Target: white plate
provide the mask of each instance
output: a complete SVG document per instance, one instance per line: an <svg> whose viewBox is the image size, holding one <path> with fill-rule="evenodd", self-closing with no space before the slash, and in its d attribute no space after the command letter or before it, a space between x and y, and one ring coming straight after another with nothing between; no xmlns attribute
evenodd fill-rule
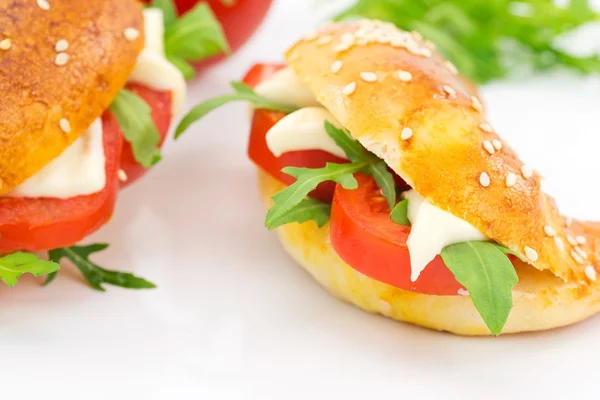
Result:
<svg viewBox="0 0 600 400"><path fill-rule="evenodd" d="M107 241L113 246L95 257L99 264L116 269L129 269L159 284L158 290L132 291L109 287L105 294L90 289L67 267L52 285L41 289L34 279L25 279L14 289L0 288L0 390L3 398L26 399L58 395L63 399L368 399L380 398L423 399L597 398L595 367L600 356L600 318L548 333L473 339L437 333L369 315L332 298L308 277L280 248L274 235L262 228L264 214L255 189L255 169L245 156L248 120L246 106L239 103L213 113L176 143L169 143L165 160L142 182L122 194L112 222L86 242ZM557 74L526 81L494 84L484 90L494 125L530 164L544 173L564 209L578 216L600 219L598 172L600 84L594 79ZM227 62L203 74L190 91L195 101L228 91L227 82L240 76L254 60L278 60L283 49L316 22L304 0L281 1L275 6L265 26L247 47Z"/></svg>

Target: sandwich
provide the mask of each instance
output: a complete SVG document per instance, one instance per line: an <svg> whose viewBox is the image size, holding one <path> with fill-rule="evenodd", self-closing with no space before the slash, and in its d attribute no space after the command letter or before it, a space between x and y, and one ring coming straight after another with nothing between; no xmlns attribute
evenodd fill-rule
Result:
<svg viewBox="0 0 600 400"><path fill-rule="evenodd" d="M14 285L21 274L48 275L48 282L55 277L60 259L67 258L81 271L92 287L102 290L102 283L135 288L155 287L152 283L131 274L103 269L89 260L89 255L106 248L106 244L78 246L79 242L107 223L111 216L120 190L143 176L161 157L161 149L173 120L181 112L186 100L186 84L182 72L165 54L178 54L167 50L164 39L168 31L174 38L193 21L219 25L209 13L196 13L186 19L165 21L160 8L144 9L136 0L0 0L0 199L0 279L10 286ZM222 40L222 32L212 30L208 39Z"/></svg>
<svg viewBox="0 0 600 400"><path fill-rule="evenodd" d="M486 119L486 111L473 86L418 33L398 30L392 25L371 19L328 25L308 34L286 51L284 65L261 64L251 69L243 83L233 83L234 93L202 103L181 120L180 131L215 108L235 99L251 102L253 110L248 154L258 168L259 194L267 210L265 226L276 231L285 250L324 287L334 295L369 312L433 329L463 335L484 335L543 330L575 323L596 313L600 307L597 274L600 257L600 223L579 221L561 214L552 198L541 190L541 176L522 160Z"/></svg>

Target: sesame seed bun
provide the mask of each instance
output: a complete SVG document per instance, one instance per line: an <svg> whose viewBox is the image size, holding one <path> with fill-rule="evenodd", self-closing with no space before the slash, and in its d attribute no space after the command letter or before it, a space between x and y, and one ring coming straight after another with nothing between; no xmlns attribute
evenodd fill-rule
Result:
<svg viewBox="0 0 600 400"><path fill-rule="evenodd" d="M295 223L285 225L277 229L277 234L284 248L315 280L337 297L366 311L383 315L399 321L403 321L432 329L463 335L491 335L468 296L434 296L408 292L374 280L359 273L343 261L331 246L329 240L329 223L320 229L312 220L301 224ZM507 322L503 329L503 334L550 329L578 322L600 311L600 291L597 286L584 290L575 283L566 283L549 272L537 270L517 261L516 268L520 281L513 289L513 306ZM272 205L271 196L283 189L285 185L264 172L259 171L259 189L262 202L267 209ZM587 232L600 240L600 226L593 232Z"/></svg>
<svg viewBox="0 0 600 400"><path fill-rule="evenodd" d="M61 153L89 127L91 123L103 113L126 82L135 65L137 55L144 46L142 6L134 0L39 0L0 0L0 41L5 41L0 51L0 148L0 194L6 193L32 175ZM126 38L124 32L130 27L129 33L139 32Z"/></svg>
<svg viewBox="0 0 600 400"><path fill-rule="evenodd" d="M287 63L303 81L321 104L335 116L363 146L381 158L400 176L431 203L467 221L488 237L527 258L530 265L542 271L548 271L565 282L574 283L583 290L596 290L597 283L589 278L600 265L600 237L589 236L588 224L574 223L562 216L551 198L540 190L540 176L522 162L518 156L488 123L481 106L465 82L447 62L416 34L400 31L390 24L372 20L328 25L295 44L286 54ZM332 63L343 64L332 69ZM579 242L572 238L582 237Z"/></svg>

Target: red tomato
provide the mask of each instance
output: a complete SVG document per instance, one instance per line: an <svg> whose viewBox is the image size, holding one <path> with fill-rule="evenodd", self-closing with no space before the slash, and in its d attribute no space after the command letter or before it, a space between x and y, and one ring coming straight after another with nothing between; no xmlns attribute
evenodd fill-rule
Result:
<svg viewBox="0 0 600 400"><path fill-rule="evenodd" d="M361 273L371 278L398 288L415 292L432 295L458 295L458 289L463 288L448 269L439 255L423 270L416 282L411 281L410 255L406 243L411 227L395 224L389 217L390 210L377 185L372 177L362 174L355 174L359 184L357 190L344 190L340 184L336 186L331 212L330 233L331 243L337 254L348 264Z"/></svg>
<svg viewBox="0 0 600 400"><path fill-rule="evenodd" d="M259 83L273 75L276 72L287 67L282 63L258 63L253 66L246 74L243 79L243 83L251 87L256 87Z"/></svg>
<svg viewBox="0 0 600 400"><path fill-rule="evenodd" d="M273 0L174 0L180 15L192 9L197 3L204 2L208 3L221 23L232 50L234 51L242 46L251 36L258 27L264 18ZM151 0L144 0L148 4Z"/></svg>
<svg viewBox="0 0 600 400"><path fill-rule="evenodd" d="M128 83L125 88L130 90L145 100L148 105L152 108L152 117L157 128L161 139L159 145L161 148L168 133L172 118L171 110L172 106L172 92L159 92L148 88L142 85L134 83ZM120 164L120 168L124 171L127 176L127 180L121 183L121 187L127 186L135 181L145 174L148 170L140 165L134 158L131 146L129 142L125 141L123 147ZM120 133L122 132L114 120L114 128Z"/></svg>
<svg viewBox="0 0 600 400"><path fill-rule="evenodd" d="M107 222L111 217L119 188L118 175L119 163L122 147L122 137L116 128L116 121L108 111L103 117L103 141L106 160L106 185L104 189L97 193L85 196L79 196L67 199L47 198L14 198L8 197L0 198L0 252L11 252L20 250L41 251L72 245L92 233Z"/></svg>

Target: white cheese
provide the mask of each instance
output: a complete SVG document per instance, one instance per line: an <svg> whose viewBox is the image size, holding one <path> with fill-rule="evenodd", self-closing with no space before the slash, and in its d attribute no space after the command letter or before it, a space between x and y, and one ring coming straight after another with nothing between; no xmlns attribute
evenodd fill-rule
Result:
<svg viewBox="0 0 600 400"><path fill-rule="evenodd" d="M172 91L172 116L175 117L180 114L185 103L186 95L186 85L184 77L178 69L165 58L163 36L164 32L162 11L156 9L144 9L145 29L145 47L138 56L137 63L128 81L141 84L158 91Z"/></svg>
<svg viewBox="0 0 600 400"><path fill-rule="evenodd" d="M92 194L102 190L106 185L105 160L103 141L103 132L101 119L97 118L92 124L89 129L74 142L60 155L31 177L15 188L5 196L14 197L50 197L64 199L77 196Z"/></svg>
<svg viewBox="0 0 600 400"><path fill-rule="evenodd" d="M426 200L413 189L403 194L408 201L408 218L412 225L407 244L410 253L411 269L411 279L414 283L428 264L448 245L468 241L484 241L489 239L469 223L435 206Z"/></svg>
<svg viewBox="0 0 600 400"><path fill-rule="evenodd" d="M267 132L266 137L267 145L270 151L277 157L286 152L304 150L322 150L345 159L347 158L345 153L326 132L324 127L325 121L328 121L338 128L342 126L329 111L322 107L306 107L298 110L287 115L279 121Z"/></svg>
<svg viewBox="0 0 600 400"><path fill-rule="evenodd" d="M274 74L268 79L257 85L255 89L256 93L274 102L285 105L300 108L320 105L314 96L295 73L291 69L287 68L279 71Z"/></svg>

